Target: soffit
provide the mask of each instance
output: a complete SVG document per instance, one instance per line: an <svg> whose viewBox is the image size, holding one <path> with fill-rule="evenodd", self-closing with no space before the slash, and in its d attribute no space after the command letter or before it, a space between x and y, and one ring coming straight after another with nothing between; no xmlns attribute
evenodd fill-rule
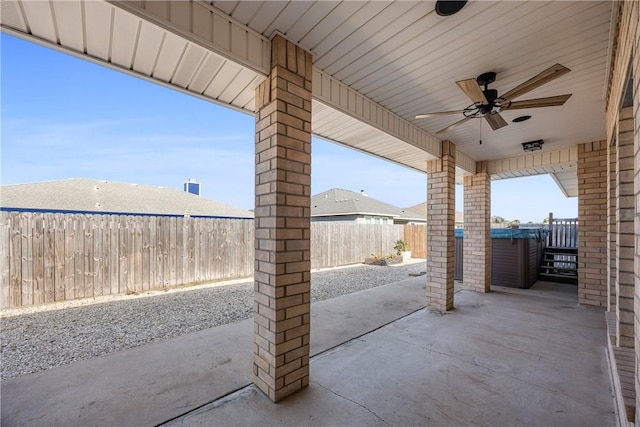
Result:
<svg viewBox="0 0 640 427"><path fill-rule="evenodd" d="M269 66L269 58L263 55L264 47L270 45L269 40L247 33L234 36L237 44L241 42L245 45L243 51L247 61L239 62L244 58L236 57L232 60L213 49L216 45L204 39L188 39L178 32L175 25L160 26L107 2L90 0L86 1L3 1L2 30L9 33L115 69L145 79L212 101L246 112L252 112L254 108L254 91ZM223 33L222 39L216 41L220 44L231 44L231 31ZM231 22L217 21L219 25L231 29ZM202 8L202 13L209 13L206 8ZM215 16L211 15L210 20L214 20Z"/></svg>
<svg viewBox="0 0 640 427"><path fill-rule="evenodd" d="M417 120L413 117L418 113L462 109L471 103L456 85L456 81L475 77L486 71L497 71L497 81L489 87L504 93L557 62L569 68L571 72L515 100L521 100L570 93L574 95L563 106L512 111L501 113L510 125L493 132L484 120L474 119L455 129L436 136L454 141L460 150L475 160L494 160L522 155L521 142L538 139L545 139L545 149L555 150L605 138L604 101L612 2L579 1L545 2L474 1L468 3L462 11L450 17L441 17L434 13L435 1L399 2L268 2L264 3L215 1L212 5L224 11L242 23L266 36L278 31L313 54L316 68L432 134L456 121L457 115ZM512 118L529 113L534 118L520 124L511 123ZM482 121L482 140L479 144Z"/></svg>
<svg viewBox="0 0 640 427"><path fill-rule="evenodd" d="M89 1L67 2L3 1L2 29L115 68L247 112L252 112L254 91L267 69L265 49L276 30L314 55L314 68L418 129L432 134L458 120L457 115L415 120L416 113L457 110L471 104L454 82L473 77L487 71L497 71L497 81L489 87L505 92L557 62L573 71L515 100L573 93L564 106L502 112L509 125L495 132L482 123L482 144L479 144L481 119L475 119L436 138L452 140L469 161L505 159L522 155L521 142L544 138L546 150L557 150L605 138L604 101L612 2L579 1L469 2L460 13L446 18L434 14L434 1L399 2L377 1L344 1L193 2L187 11L184 2L115 2ZM313 114L314 130L318 135L423 171L424 157L416 165L401 139L348 114L332 114L319 107ZM534 118L520 124L510 123L514 117L530 113ZM332 115L333 130L322 117ZM136 11L146 6L144 13L131 14L122 8ZM201 16L211 16L207 24ZM353 132L340 134L346 127Z"/></svg>

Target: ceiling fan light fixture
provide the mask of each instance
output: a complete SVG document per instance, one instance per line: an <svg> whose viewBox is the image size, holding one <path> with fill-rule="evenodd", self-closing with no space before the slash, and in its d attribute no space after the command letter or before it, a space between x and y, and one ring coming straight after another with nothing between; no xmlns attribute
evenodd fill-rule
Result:
<svg viewBox="0 0 640 427"><path fill-rule="evenodd" d="M522 115L524 116L520 116L513 119L512 122L517 123L523 122L527 120L531 119L532 116L530 115Z"/></svg>
<svg viewBox="0 0 640 427"><path fill-rule="evenodd" d="M544 143L545 142L541 139L539 140L531 141L522 143L523 149L525 152L529 152L541 150Z"/></svg>
<svg viewBox="0 0 640 427"><path fill-rule="evenodd" d="M436 13L440 16L450 16L460 11L466 4L468 0L461 1L457 1L449 0L451 1L443 0L436 1L435 9Z"/></svg>

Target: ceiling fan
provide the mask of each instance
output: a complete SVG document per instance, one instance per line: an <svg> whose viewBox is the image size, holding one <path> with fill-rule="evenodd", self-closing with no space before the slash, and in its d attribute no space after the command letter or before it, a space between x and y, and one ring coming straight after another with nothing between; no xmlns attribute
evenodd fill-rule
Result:
<svg viewBox="0 0 640 427"><path fill-rule="evenodd" d="M500 114L501 111L555 106L561 106L573 95L571 94L517 101L512 100L567 73L571 70L559 64L556 64L498 97L497 89L488 89L488 85L494 82L496 77L496 72L486 72L474 79L463 80L455 82L465 94L473 103L464 109L459 110L421 114L416 115L416 119L448 115L463 114L464 118L436 132L438 134L446 132L474 118L484 118L494 131L509 125ZM484 86L484 91L480 86Z"/></svg>

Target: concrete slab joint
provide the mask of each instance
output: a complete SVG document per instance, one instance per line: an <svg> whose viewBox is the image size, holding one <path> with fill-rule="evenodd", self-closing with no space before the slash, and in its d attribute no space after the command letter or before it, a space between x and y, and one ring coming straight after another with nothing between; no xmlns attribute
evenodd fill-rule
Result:
<svg viewBox="0 0 640 427"><path fill-rule="evenodd" d="M255 279L253 383L275 402L309 385L310 289L310 203L312 63L311 55L279 35L272 40L272 60L270 76L256 89L256 128Z"/></svg>
<svg viewBox="0 0 640 427"><path fill-rule="evenodd" d="M455 220L455 169L456 149L455 144L449 141L442 141L442 158L427 162L427 305L429 309L444 312L453 308L454 283L454 249L455 238L454 234Z"/></svg>

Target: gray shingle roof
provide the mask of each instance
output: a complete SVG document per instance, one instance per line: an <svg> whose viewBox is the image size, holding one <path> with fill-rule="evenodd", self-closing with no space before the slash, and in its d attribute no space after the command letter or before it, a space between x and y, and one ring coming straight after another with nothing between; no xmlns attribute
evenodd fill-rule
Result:
<svg viewBox="0 0 640 427"><path fill-rule="evenodd" d="M0 207L7 208L100 212L142 214L174 215L211 216L241 218L253 218L252 212L238 208L172 188L87 179L68 179L64 180L0 186Z"/></svg>
<svg viewBox="0 0 640 427"><path fill-rule="evenodd" d="M341 189L332 189L313 196L311 200L311 217L355 215L363 215L384 216L396 219L422 221L426 221L426 217L417 213L397 207L364 195L363 194Z"/></svg>

